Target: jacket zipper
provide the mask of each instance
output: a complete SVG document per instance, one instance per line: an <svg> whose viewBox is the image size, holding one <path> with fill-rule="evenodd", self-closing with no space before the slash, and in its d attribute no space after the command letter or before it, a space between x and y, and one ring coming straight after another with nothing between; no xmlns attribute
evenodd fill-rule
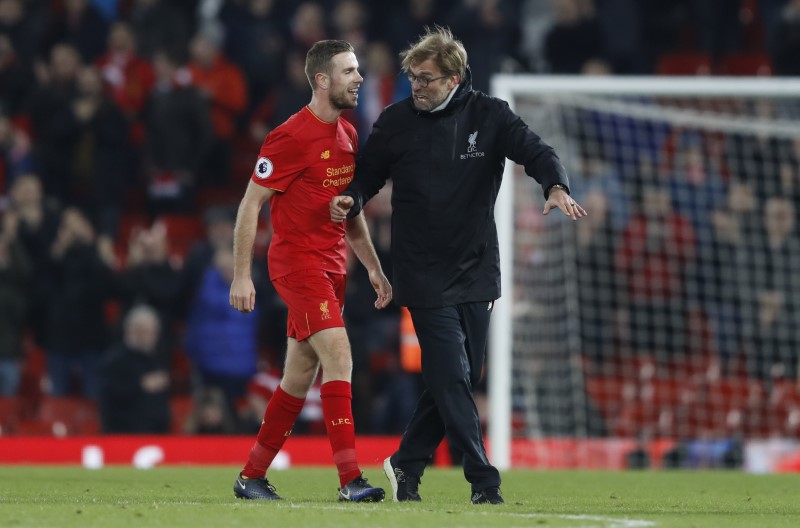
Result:
<svg viewBox="0 0 800 528"><path fill-rule="evenodd" d="M456 142L458 130L458 122L456 119L454 122L453 140L452 143L451 160L455 162L456 150Z"/></svg>

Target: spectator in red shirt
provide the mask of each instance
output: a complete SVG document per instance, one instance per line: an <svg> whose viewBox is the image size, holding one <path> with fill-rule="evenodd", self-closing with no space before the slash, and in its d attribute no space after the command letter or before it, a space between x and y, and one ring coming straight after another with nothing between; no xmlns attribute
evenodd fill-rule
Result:
<svg viewBox="0 0 800 528"><path fill-rule="evenodd" d="M129 24L125 22L117 22L111 28L108 39L106 52L96 60L96 65L101 72L110 96L124 113L130 125L130 137L133 144L140 147L144 140L144 126L142 120L142 114L147 98L155 83L155 76L151 64L136 54L136 42L134 34Z"/></svg>
<svg viewBox="0 0 800 528"><path fill-rule="evenodd" d="M248 101L247 88L244 76L240 68L228 60L220 50L223 37L221 26L209 26L197 34L190 43L191 60L188 66L191 76L191 82L208 101L214 136L214 141L210 150L206 154L203 172L200 176L202 180L212 183L226 183L229 173L232 144L237 122L247 107Z"/></svg>
<svg viewBox="0 0 800 528"><path fill-rule="evenodd" d="M672 210L669 191L664 183L652 180L641 182L641 212L633 216L622 236L622 242L616 253L616 265L629 298L632 343L637 353L673 354L680 351L684 343L685 316L683 299L685 278L695 256L695 235L689 219Z"/></svg>

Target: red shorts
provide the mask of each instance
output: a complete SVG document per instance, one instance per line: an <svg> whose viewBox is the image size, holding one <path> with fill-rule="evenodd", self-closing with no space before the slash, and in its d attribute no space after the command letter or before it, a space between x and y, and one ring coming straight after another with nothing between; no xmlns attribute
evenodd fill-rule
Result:
<svg viewBox="0 0 800 528"><path fill-rule="evenodd" d="M322 270L303 270L277 278L272 281L277 292L288 307L287 336L301 342L316 332L326 329L345 326L342 315L345 295L346 275L330 273Z"/></svg>

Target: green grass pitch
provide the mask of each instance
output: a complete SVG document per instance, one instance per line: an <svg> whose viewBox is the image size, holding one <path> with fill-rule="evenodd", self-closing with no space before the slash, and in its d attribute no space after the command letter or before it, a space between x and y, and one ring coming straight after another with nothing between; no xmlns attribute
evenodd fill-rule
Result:
<svg viewBox="0 0 800 528"><path fill-rule="evenodd" d="M26 527L109 527L222 527L335 528L520 527L625 528L661 527L726 528L752 527L776 528L800 526L800 477L793 475L751 475L738 472L671 472L667 471L611 472L564 471L541 472L516 470L503 473L503 488L506 506L476 506L469 504L469 487L459 470L432 469L425 473L420 490L424 503L343 504L336 501L337 481L334 468L304 468L270 472L270 479L286 501L268 503L237 500L231 491L238 467L161 467L147 471L115 466L93 471L76 467L0 466L0 526L5 528ZM373 483L388 486L380 468L367 468L366 475Z"/></svg>

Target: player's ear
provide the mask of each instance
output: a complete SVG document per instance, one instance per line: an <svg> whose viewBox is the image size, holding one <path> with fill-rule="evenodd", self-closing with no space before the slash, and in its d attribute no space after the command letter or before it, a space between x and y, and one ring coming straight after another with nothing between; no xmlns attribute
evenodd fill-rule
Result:
<svg viewBox="0 0 800 528"><path fill-rule="evenodd" d="M330 80L329 76L323 73L316 73L315 76L315 82L319 88L327 90L329 87Z"/></svg>

